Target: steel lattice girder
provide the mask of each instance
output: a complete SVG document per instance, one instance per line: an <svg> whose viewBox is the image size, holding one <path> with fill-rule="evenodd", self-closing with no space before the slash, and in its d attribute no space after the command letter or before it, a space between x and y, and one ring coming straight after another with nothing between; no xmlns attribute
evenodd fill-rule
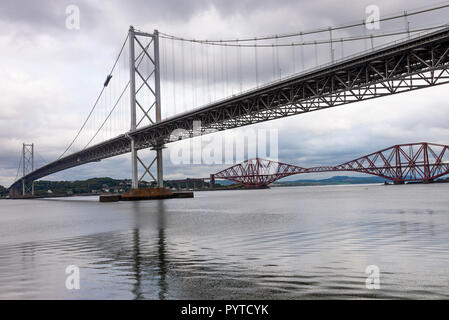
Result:
<svg viewBox="0 0 449 320"><path fill-rule="evenodd" d="M397 145L371 154L345 163L332 168L327 171L352 171L365 173L382 177L396 182L413 181L430 181L445 175L449 173L449 146L429 143L417 143L411 144Z"/></svg>
<svg viewBox="0 0 449 320"><path fill-rule="evenodd" d="M135 139L137 148L141 149L209 133L212 129L225 130L285 117L394 94L449 83L449 27L442 30L409 40L315 70L295 76L195 110L169 118L163 121L114 138L58 160L27 175L24 179L31 181L68 168L129 152L130 148L129 135ZM171 135L175 129L184 129L188 133L178 136ZM193 121L201 121L201 130L194 130ZM10 187L17 187L21 181L17 181Z"/></svg>
<svg viewBox="0 0 449 320"><path fill-rule="evenodd" d="M416 181L423 181L428 182L445 175L449 173L449 146L424 142L419 143L396 145L344 163L336 166L329 166L306 168L286 164L263 159L251 159L221 171L215 174L215 178L220 178L233 181L247 187L255 187L266 186L275 181L288 176L297 174L340 171L347 171L363 173L379 176L395 182Z"/></svg>
<svg viewBox="0 0 449 320"><path fill-rule="evenodd" d="M250 159L221 171L214 175L215 178L221 178L233 181L248 187L252 186L256 187L265 186L275 181L288 176L307 172L307 169L300 167L264 159L257 158L255 159Z"/></svg>

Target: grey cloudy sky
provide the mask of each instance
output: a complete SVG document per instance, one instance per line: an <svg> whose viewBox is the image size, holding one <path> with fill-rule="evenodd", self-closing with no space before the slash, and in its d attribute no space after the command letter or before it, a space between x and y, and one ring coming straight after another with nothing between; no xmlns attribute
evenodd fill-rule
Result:
<svg viewBox="0 0 449 320"><path fill-rule="evenodd" d="M440 5L443 1L385 1L273 0L183 1L179 0L151 1L77 1L53 0L23 1L2 0L0 7L0 184L8 186L15 179L22 142L35 143L38 165L56 159L70 142L89 111L115 58L130 25L150 31L156 28L164 32L194 38L228 38L249 37L290 32L343 24L364 19L366 6L374 4L380 8L381 15L400 12L425 6ZM394 144L423 141L447 144L449 135L448 123L447 86L433 88L402 94L259 124L252 128L278 129L279 133L279 160L303 166L336 164ZM129 154L51 175L50 179L75 179L99 176L130 177ZM165 168L166 178L193 176L205 176L226 166L179 166L171 164L166 155ZM80 8L80 30L66 29L66 7L72 3ZM165 107L170 111L172 98L167 98ZM444 22L448 10L438 17ZM251 71L245 69L245 77L251 77ZM311 64L313 59L311 52L307 57ZM421 21L423 26L433 21ZM327 54L320 51L320 59ZM235 129L236 134L246 129Z"/></svg>

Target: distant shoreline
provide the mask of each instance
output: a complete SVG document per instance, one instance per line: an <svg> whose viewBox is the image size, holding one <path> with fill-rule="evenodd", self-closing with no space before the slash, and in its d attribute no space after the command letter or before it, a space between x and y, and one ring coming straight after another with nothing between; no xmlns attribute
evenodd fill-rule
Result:
<svg viewBox="0 0 449 320"><path fill-rule="evenodd" d="M268 187L275 188L295 187L304 186L327 186L350 185L394 185L391 181L378 177L361 177L333 176L335 177L317 180L300 180L277 182L273 183ZM41 198L57 198L68 197L91 196L99 196L103 194L112 194L115 192L76 192L75 182L69 181L37 181L35 187L40 183L47 185L51 185L52 188L56 187L53 194L45 194L39 193L32 198L36 199ZM86 186L92 185L92 181L98 181L102 184L106 182L109 185L101 185L109 189L114 189L123 188L129 180L124 179L100 178L93 178L88 180L76 181L80 188L86 189ZM210 190L208 187L194 190L193 185L186 190L197 191L211 191L234 190L250 190L251 188L238 187L237 185L229 181L222 184L217 183L218 187ZM434 181L430 184L439 183L449 183L449 178ZM405 184L425 184L422 182L418 181L416 182L408 182ZM1 199L11 199L2 194ZM101 188L97 186L97 190ZM63 193L65 192L73 192L71 193Z"/></svg>

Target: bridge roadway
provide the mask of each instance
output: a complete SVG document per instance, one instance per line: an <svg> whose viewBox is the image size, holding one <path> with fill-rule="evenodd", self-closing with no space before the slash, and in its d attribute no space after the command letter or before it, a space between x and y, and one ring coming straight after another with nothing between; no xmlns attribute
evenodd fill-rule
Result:
<svg viewBox="0 0 449 320"><path fill-rule="evenodd" d="M35 170L12 184L11 189L20 189L23 180L28 183L56 172L88 163L130 152L130 139L134 139L138 149L143 149L207 133L212 129L225 130L304 113L355 102L428 87L449 82L449 27L444 29L416 37L359 55L259 87L235 96L166 119L159 123L137 129L59 159ZM201 130L194 130L193 121L201 121ZM183 129L187 131L175 136L171 133L176 129Z"/></svg>

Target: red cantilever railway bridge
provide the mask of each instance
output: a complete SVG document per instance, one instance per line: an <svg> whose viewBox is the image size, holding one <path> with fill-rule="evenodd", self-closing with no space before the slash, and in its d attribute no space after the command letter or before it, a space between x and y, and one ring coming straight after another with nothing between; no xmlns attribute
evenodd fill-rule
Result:
<svg viewBox="0 0 449 320"><path fill-rule="evenodd" d="M336 166L330 166L306 168L279 162L257 158L248 160L219 172L213 175L214 178L225 179L236 182L246 187L264 187L277 180L293 175L307 173L342 171L347 171L363 173L374 175L390 180L398 184L415 181L430 182L449 173L449 146L424 142L422 143L416 143L396 145Z"/></svg>

